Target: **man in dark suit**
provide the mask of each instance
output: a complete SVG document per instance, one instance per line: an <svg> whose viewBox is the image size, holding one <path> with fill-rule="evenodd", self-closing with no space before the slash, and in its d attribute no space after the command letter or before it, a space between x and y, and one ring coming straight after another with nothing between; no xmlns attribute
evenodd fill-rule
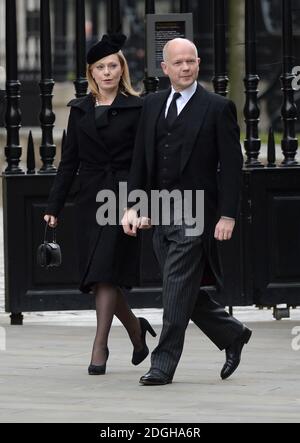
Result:
<svg viewBox="0 0 300 443"><path fill-rule="evenodd" d="M220 350L226 349L226 361L221 371L222 380L229 377L239 365L243 345L249 341L251 331L230 315L205 292L199 289L207 261L220 284L220 270L215 239L220 241L229 240L232 235L238 210L241 181L242 158L235 106L233 102L219 95L206 91L197 81L200 62L195 45L187 39L173 39L165 45L162 69L171 81L171 89L147 96L144 102L130 175L128 191L139 189L149 192L154 189L171 191L178 190L183 194L186 189L194 192L193 213L197 204L196 190L204 190L204 232L193 236L186 235L187 225L183 216L181 225L175 222L175 206L171 204L171 219L168 225L161 223L154 227L153 241L154 249L163 273L163 326L159 343L152 353L150 370L139 380L142 385L159 385L171 383L183 349L185 330L191 318ZM136 235L137 229L149 228L150 222L129 206L122 220L124 231L129 235Z"/></svg>

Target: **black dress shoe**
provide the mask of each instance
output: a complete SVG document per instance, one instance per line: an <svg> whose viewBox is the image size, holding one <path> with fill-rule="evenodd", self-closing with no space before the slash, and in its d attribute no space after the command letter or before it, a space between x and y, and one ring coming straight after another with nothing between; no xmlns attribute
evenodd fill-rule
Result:
<svg viewBox="0 0 300 443"><path fill-rule="evenodd" d="M102 365L96 365L90 364L88 368L88 371L89 375L104 375L106 371L106 362ZM107 361L109 354L109 350L110 349L106 348L106 355L107 353L106 361Z"/></svg>
<svg viewBox="0 0 300 443"><path fill-rule="evenodd" d="M163 385L172 383L172 378L164 374L159 371L154 369L150 369L145 375L140 378L139 383L143 385Z"/></svg>
<svg viewBox="0 0 300 443"><path fill-rule="evenodd" d="M221 371L221 377L223 380L228 378L237 368L240 362L241 358L241 354L243 346L248 342L252 334L251 330L245 327L243 333L235 340L233 344L226 348L225 353L226 351L226 361Z"/></svg>
<svg viewBox="0 0 300 443"><path fill-rule="evenodd" d="M147 330L154 338L157 335L153 329L148 321L144 318L139 318L140 325L141 329L141 338L143 346L143 348L139 351L133 351L132 359L132 363L133 365L137 365L141 363L148 355L149 354L149 350L146 344L145 338Z"/></svg>

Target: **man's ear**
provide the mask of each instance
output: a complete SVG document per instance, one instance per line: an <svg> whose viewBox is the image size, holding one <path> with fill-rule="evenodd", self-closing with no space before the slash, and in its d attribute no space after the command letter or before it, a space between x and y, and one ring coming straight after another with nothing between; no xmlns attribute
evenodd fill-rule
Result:
<svg viewBox="0 0 300 443"><path fill-rule="evenodd" d="M167 65L165 62L161 62L161 66L164 73L166 76L168 74Z"/></svg>
<svg viewBox="0 0 300 443"><path fill-rule="evenodd" d="M200 67L201 62L201 58L199 56L198 60L198 64Z"/></svg>

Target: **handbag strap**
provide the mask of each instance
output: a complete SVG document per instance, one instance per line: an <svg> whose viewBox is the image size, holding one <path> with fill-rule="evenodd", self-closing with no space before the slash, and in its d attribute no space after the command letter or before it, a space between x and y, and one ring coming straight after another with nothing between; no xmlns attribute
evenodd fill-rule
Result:
<svg viewBox="0 0 300 443"><path fill-rule="evenodd" d="M48 224L46 221L45 225L44 238L44 243L48 242L47 241L47 232ZM56 242L56 227L50 229L52 229L52 231L53 237L52 235L53 240L52 240L55 244Z"/></svg>

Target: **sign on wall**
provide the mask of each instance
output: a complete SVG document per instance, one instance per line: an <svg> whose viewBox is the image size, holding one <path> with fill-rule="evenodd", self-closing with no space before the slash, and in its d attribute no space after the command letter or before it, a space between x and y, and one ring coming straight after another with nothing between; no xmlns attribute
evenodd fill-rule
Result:
<svg viewBox="0 0 300 443"><path fill-rule="evenodd" d="M163 47L169 40L180 37L182 38L186 38L193 41L193 17L192 13L179 14L146 14L146 38L147 44L146 48L147 54L148 77L160 77L164 75L161 68L161 63L163 60Z"/></svg>

